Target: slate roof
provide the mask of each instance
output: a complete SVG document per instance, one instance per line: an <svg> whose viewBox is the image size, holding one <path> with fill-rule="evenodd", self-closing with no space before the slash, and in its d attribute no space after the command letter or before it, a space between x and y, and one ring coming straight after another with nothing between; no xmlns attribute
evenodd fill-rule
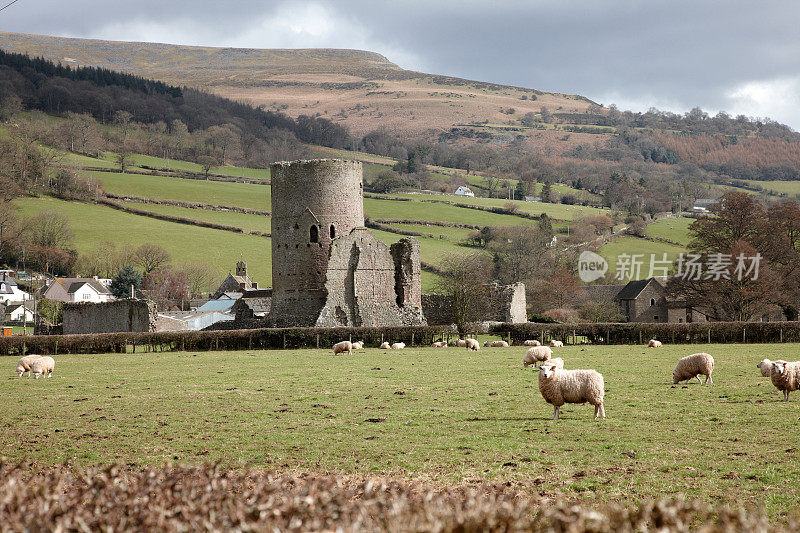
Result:
<svg viewBox="0 0 800 533"><path fill-rule="evenodd" d="M623 285L587 285L585 288L590 299L599 301L604 300L615 300L620 292L625 286Z"/></svg>
<svg viewBox="0 0 800 533"><path fill-rule="evenodd" d="M642 280L632 280L618 293L616 298L620 300L632 300L638 297L639 295L651 281L658 282L654 277Z"/></svg>
<svg viewBox="0 0 800 533"><path fill-rule="evenodd" d="M197 311L212 311L229 312L236 302L238 300L227 298L222 298L224 299L210 300L198 308Z"/></svg>
<svg viewBox="0 0 800 533"><path fill-rule="evenodd" d="M82 287L87 284L100 294L111 294L107 288L92 278L56 278L56 282L60 284L65 289L68 294L73 294Z"/></svg>

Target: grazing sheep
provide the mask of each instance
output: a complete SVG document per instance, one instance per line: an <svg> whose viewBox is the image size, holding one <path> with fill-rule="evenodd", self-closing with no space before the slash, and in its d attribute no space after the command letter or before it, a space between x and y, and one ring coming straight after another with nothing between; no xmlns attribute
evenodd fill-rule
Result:
<svg viewBox="0 0 800 533"><path fill-rule="evenodd" d="M490 347L494 344L492 343L494 342L486 340L488 341L484 341L483 346L484 347Z"/></svg>
<svg viewBox="0 0 800 533"><path fill-rule="evenodd" d="M387 342L383 342L380 346L379 348L382 349L391 349L391 345Z"/></svg>
<svg viewBox="0 0 800 533"><path fill-rule="evenodd" d="M706 353L697 353L681 358L673 371L673 381L676 384L682 381L691 379L696 377L700 383L713 383L712 375L714 368L714 360L712 356ZM705 382L702 382L699 376L701 374L706 376Z"/></svg>
<svg viewBox="0 0 800 533"><path fill-rule="evenodd" d="M763 377L771 377L771 372L772 366L774 362L768 359L764 359L755 366L759 369Z"/></svg>
<svg viewBox="0 0 800 533"><path fill-rule="evenodd" d="M789 402L789 392L800 389L800 361L789 362L783 361L773 361L771 371L771 380L778 390L783 392L785 402Z"/></svg>
<svg viewBox="0 0 800 533"><path fill-rule="evenodd" d="M399 349L403 349L407 346L404 343L400 342L396 343L394 343L391 345L391 349L397 350Z"/></svg>
<svg viewBox="0 0 800 533"><path fill-rule="evenodd" d="M648 343L648 347L653 348L658 348L662 347L662 342L659 341L654 339L651 339Z"/></svg>
<svg viewBox="0 0 800 533"><path fill-rule="evenodd" d="M352 344L352 349L355 350L359 350L363 349L364 343L363 341L359 341Z"/></svg>
<svg viewBox="0 0 800 533"><path fill-rule="evenodd" d="M31 376L31 366L33 362L42 356L33 354L31 355L25 356L20 359L16 371L20 377L27 371Z"/></svg>
<svg viewBox="0 0 800 533"><path fill-rule="evenodd" d="M474 351L478 351L480 349L480 345L478 341L475 339L470 338L465 340L465 347L470 350Z"/></svg>
<svg viewBox="0 0 800 533"><path fill-rule="evenodd" d="M43 375L46 377L51 377L53 370L54 372L55 362L53 358L48 356L40 357L34 360L31 366L31 374L35 376L36 379Z"/></svg>
<svg viewBox="0 0 800 533"><path fill-rule="evenodd" d="M563 342L558 340L551 340L549 344L550 347L552 348L559 347L563 347Z"/></svg>
<svg viewBox="0 0 800 533"><path fill-rule="evenodd" d="M510 346L509 345L508 342L504 341L500 340L502 341L495 341L491 343L491 346L494 347L502 347L506 348Z"/></svg>
<svg viewBox="0 0 800 533"><path fill-rule="evenodd" d="M443 341L432 342L432 347L440 348L447 347L447 343Z"/></svg>
<svg viewBox="0 0 800 533"><path fill-rule="evenodd" d="M346 352L350 355L352 355L352 351L354 348L353 344L349 341L343 341L334 345L333 348L334 355Z"/></svg>
<svg viewBox="0 0 800 533"><path fill-rule="evenodd" d="M559 366L558 362L553 360L542 364L539 373L539 388L543 398L549 403L555 406L553 420L558 420L561 406L567 403L583 403L588 402L595 407L594 419L606 417L603 404L604 390L604 380L602 374L594 370L566 370ZM564 361L559 361L562 366Z"/></svg>
<svg viewBox="0 0 800 533"><path fill-rule="evenodd" d="M541 346L541 345L540 341L536 340L525 340L523 343L524 346Z"/></svg>
<svg viewBox="0 0 800 533"><path fill-rule="evenodd" d="M537 346L529 349L524 356L523 363L526 368L528 366L532 363L535 367L537 362L543 362L552 359L552 349L546 346Z"/></svg>
<svg viewBox="0 0 800 533"><path fill-rule="evenodd" d="M455 342L455 346L458 347L466 347L466 340L462 339L456 339Z"/></svg>

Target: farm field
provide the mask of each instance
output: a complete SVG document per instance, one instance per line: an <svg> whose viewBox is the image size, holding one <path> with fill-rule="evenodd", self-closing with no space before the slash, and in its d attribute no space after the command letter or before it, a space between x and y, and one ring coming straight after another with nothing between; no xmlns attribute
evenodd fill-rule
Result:
<svg viewBox="0 0 800 533"><path fill-rule="evenodd" d="M0 453L11 461L33 461L42 467L68 461L78 465L126 464L133 468L172 462L262 467L285 470L380 474L441 482L508 481L542 495L594 502L629 502L662 497L698 498L709 502L761 507L774 519L794 509L800 493L800 451L795 443L799 396L786 403L754 366L761 358L787 359L800 345L673 345L652 351L640 346L567 347L558 351L570 368L595 368L605 376L607 420L594 422L590 405L567 405L559 422L551 421L552 409L539 395L536 370L521 367L524 348L495 348L467 354L463 349L412 348L391 352L368 349L348 357L333 357L328 350L303 350L58 356L55 377L45 380L11 377L16 358L0 358L9 376L0 380L0 391L6 400L0 418L3 434ZM671 385L671 371L678 358L701 350L716 358L714 385Z"/></svg>
<svg viewBox="0 0 800 533"><path fill-rule="evenodd" d="M800 194L800 181L772 180L774 181L744 180L750 185L763 187L763 189L790 196L792 196Z"/></svg>
<svg viewBox="0 0 800 533"><path fill-rule="evenodd" d="M609 263L609 273L617 273L617 261L619 256L624 254L631 255L638 254L642 257L637 257L637 262L642 263L639 273L634 272L632 278L628 270L625 282L635 279L642 279L650 276L650 261L651 255L655 257L656 267L663 266L659 263L663 258L664 253L671 263L675 261L680 253L685 252L685 248L670 244L652 241L630 236L623 236L614 239L602 246L599 252ZM652 274L656 276L663 275L660 270ZM670 272L674 271L674 266L670 266Z"/></svg>
<svg viewBox="0 0 800 533"><path fill-rule="evenodd" d="M647 226L647 235L652 237L663 238L686 245L690 242L689 231L689 227L695 220L690 218L665 218L655 221Z"/></svg>
<svg viewBox="0 0 800 533"><path fill-rule="evenodd" d="M62 213L69 219L75 236L74 244L79 254L96 250L103 242L109 241L115 243L119 249L136 247L146 243L157 243L169 252L176 264L192 262L206 264L217 270L220 282L240 258L247 260L249 273L253 279L268 286L271 282L271 262L270 239L266 238L164 221L127 213L100 205L64 201L48 197L19 199L14 202L19 206L22 216L50 210Z"/></svg>
<svg viewBox="0 0 800 533"><path fill-rule="evenodd" d="M270 233L271 229L271 217L263 215L246 214L230 211L217 211L205 209L197 209L158 204L149 204L134 202L119 202L126 206L155 213L188 218L201 221L233 226L241 228L248 232L253 231Z"/></svg>

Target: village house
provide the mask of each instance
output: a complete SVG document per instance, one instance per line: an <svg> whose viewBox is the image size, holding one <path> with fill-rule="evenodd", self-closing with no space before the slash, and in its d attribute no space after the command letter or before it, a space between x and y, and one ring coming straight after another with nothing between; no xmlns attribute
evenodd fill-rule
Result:
<svg viewBox="0 0 800 533"><path fill-rule="evenodd" d="M468 187L464 186L459 186L454 192L455 195L460 196L474 197L475 195L473 191Z"/></svg>
<svg viewBox="0 0 800 533"><path fill-rule="evenodd" d="M228 277L224 280L213 296L212 300L218 299L226 293L237 293L240 295L247 290L258 289L258 284L252 281L247 272L247 264L243 261L238 261L236 267L236 275L229 273Z"/></svg>
<svg viewBox="0 0 800 533"><path fill-rule="evenodd" d="M685 302L681 302L668 297L664 280L653 277L641 280L633 280L625 285L594 285L586 287L590 299L602 302L616 302L626 322L657 322L668 323L703 322L709 320L705 315L696 310L686 307Z"/></svg>
<svg viewBox="0 0 800 533"><path fill-rule="evenodd" d="M91 278L56 278L50 285L44 293L43 298L55 301L59 301L67 303L100 303L107 302L113 299L111 292L102 284L95 279Z"/></svg>
<svg viewBox="0 0 800 533"><path fill-rule="evenodd" d="M8 271L3 271L0 275L0 303L8 304L14 302L20 302L32 299L32 296L28 293L20 289L16 280L12 277Z"/></svg>
<svg viewBox="0 0 800 533"><path fill-rule="evenodd" d="M33 303L30 301L23 302L11 303L5 307L5 321L12 322L25 322L32 323L35 317L33 307Z"/></svg>

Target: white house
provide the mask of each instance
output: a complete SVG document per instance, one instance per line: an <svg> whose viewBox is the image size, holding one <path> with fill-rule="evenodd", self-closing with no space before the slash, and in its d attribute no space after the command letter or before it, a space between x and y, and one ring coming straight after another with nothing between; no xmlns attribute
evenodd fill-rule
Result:
<svg viewBox="0 0 800 533"><path fill-rule="evenodd" d="M110 301L113 297L108 289L96 280L91 278L56 278L54 282L48 287L43 296L46 299L65 302L78 303L82 302L99 303Z"/></svg>
<svg viewBox="0 0 800 533"><path fill-rule="evenodd" d="M17 281L6 272L2 272L0 275L0 302L7 304L11 302L20 302L32 299L32 296L18 287Z"/></svg>
<svg viewBox="0 0 800 533"><path fill-rule="evenodd" d="M459 186L454 192L455 195L462 196L474 197L475 195L472 190L468 187L464 186Z"/></svg>
<svg viewBox="0 0 800 533"><path fill-rule="evenodd" d="M18 322L26 322L33 323L34 319L33 304L29 302L22 303L20 302L9 304L6 308L6 320Z"/></svg>

